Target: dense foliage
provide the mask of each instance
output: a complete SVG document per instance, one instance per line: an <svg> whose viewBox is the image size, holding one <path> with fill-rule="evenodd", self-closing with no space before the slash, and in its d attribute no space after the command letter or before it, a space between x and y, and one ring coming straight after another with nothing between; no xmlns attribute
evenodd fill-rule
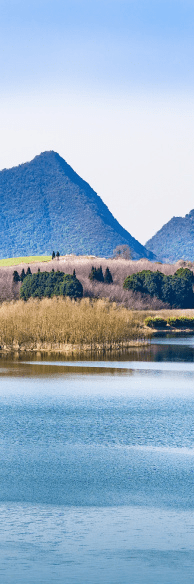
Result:
<svg viewBox="0 0 194 584"><path fill-rule="evenodd" d="M92 265L91 271L89 275L89 279L92 281L97 280L95 281L104 282L104 277L102 269L102 266L101 266L97 268L93 266Z"/></svg>
<svg viewBox="0 0 194 584"><path fill-rule="evenodd" d="M158 329L156 328L166 328L168 324L171 328L182 329L194 329L194 319L193 317L189 317L182 315L184 316L176 317L171 317L166 319L161 317L147 317L144 322L147 327Z"/></svg>
<svg viewBox="0 0 194 584"><path fill-rule="evenodd" d="M161 317L147 317L145 320L145 325L151 328L155 328L158 329L162 328L166 328L167 324L167 320Z"/></svg>
<svg viewBox="0 0 194 584"><path fill-rule="evenodd" d="M113 282L113 280L112 275L108 267L107 267L105 271L104 278L104 282L107 284L112 284Z"/></svg>
<svg viewBox="0 0 194 584"><path fill-rule="evenodd" d="M194 305L194 300L193 285L194 279L193 272L188 269L181 268L176 271L174 275L167 276L160 272L151 272L150 270L146 270L133 274L125 279L123 287L125 289L148 294L151 296L155 296L172 307L181 308L192 308Z"/></svg>
<svg viewBox="0 0 194 584"><path fill-rule="evenodd" d="M41 272L35 273L31 275L26 276L24 280L20 289L20 296L23 300L27 300L31 297L36 298L50 297L57 296L68 296L72 298L81 298L83 295L83 289L82 285L78 279L74 275L64 274L64 272L57 271L56 273L54 270L51 272Z"/></svg>
<svg viewBox="0 0 194 584"><path fill-rule="evenodd" d="M17 270L14 270L13 275L13 282L17 282L22 281L23 283L24 278L32 273L30 267L28 267L26 273L25 272L24 268L23 268L21 273L20 276Z"/></svg>
<svg viewBox="0 0 194 584"><path fill-rule="evenodd" d="M174 217L167 223L146 243L146 247L151 251L163 262L173 263L181 259L188 260L193 262L194 258L194 210L192 210L184 217Z"/></svg>
<svg viewBox="0 0 194 584"><path fill-rule="evenodd" d="M153 258L153 254L149 252L123 228L113 216L102 200L86 182L80 178L66 162L56 152L45 152L28 163L22 164L17 167L0 171L0 258L46 254L50 255L51 250L60 250L60 254L93 255L101 257L111 257L115 246L124 244L132 249L133 257L146 257Z"/></svg>
<svg viewBox="0 0 194 584"><path fill-rule="evenodd" d="M112 275L108 267L106 268L105 273L106 274L103 274L102 267L103 266L101 266L97 268L93 266L92 266L91 270L89 274L89 279L92 281L105 282L103 283L109 284L113 283L113 280Z"/></svg>

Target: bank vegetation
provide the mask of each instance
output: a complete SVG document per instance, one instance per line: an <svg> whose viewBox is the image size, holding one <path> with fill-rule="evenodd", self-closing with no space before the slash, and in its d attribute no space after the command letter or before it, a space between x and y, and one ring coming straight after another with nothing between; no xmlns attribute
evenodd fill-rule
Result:
<svg viewBox="0 0 194 584"><path fill-rule="evenodd" d="M142 343L150 334L145 332L144 321L145 316L143 312L135 312L104 299L93 300L86 298L76 301L69 298L53 297L40 300L31 298L26 302L22 300L1 303L0 309L0 341L1 351L26 350L63 351L78 350L99 350L123 348L131 344Z"/></svg>

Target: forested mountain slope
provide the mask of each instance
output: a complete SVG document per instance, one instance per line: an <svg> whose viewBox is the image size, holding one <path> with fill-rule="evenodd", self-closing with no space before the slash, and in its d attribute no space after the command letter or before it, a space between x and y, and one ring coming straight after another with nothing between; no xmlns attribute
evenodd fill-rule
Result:
<svg viewBox="0 0 194 584"><path fill-rule="evenodd" d="M166 224L146 243L146 247L155 254L160 261L169 263L178 261L179 259L194 261L194 210L192 210L184 217L174 217Z"/></svg>
<svg viewBox="0 0 194 584"><path fill-rule="evenodd" d="M114 248L118 245L129 245L135 258L147 257L152 260L153 255L124 229L113 216L102 200L89 185L76 174L73 170L57 153L50 151L35 157L31 162L20 165L11 169L6 169L0 172L0 258L44 254L51 254L53 250L65 254L69 253L93 255L108 257L112 255Z"/></svg>

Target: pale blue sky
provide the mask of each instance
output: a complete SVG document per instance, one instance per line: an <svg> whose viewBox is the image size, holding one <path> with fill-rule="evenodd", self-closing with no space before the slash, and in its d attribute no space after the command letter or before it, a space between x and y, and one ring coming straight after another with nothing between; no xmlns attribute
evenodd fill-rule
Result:
<svg viewBox="0 0 194 584"><path fill-rule="evenodd" d="M194 147L194 2L178 0L90 0L38 0L0 0L0 125L1 131L0 168L8 167L29 160L41 151L53 149L59 152L74 168L100 195L123 226L143 243L173 215L186 214L194 205L194 167L193 163Z"/></svg>

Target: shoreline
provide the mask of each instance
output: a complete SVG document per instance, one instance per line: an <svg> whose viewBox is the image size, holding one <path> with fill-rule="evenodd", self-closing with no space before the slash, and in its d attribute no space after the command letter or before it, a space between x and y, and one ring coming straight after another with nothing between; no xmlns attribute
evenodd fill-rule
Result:
<svg viewBox="0 0 194 584"><path fill-rule="evenodd" d="M96 353L117 352L131 348L147 346L150 342L150 338L139 340L133 340L126 342L121 343L103 344L78 345L64 344L60 343L58 344L50 343L40 344L28 346L25 345L21 346L17 345L7 346L0 346L0 356L4 354L15 353L22 353L20 354L29 353L50 353L75 354L86 353L84 354L92 353Z"/></svg>
<svg viewBox="0 0 194 584"><path fill-rule="evenodd" d="M86 354L91 353L95 354L110 353L118 353L131 348L147 347L153 339L159 337L168 338L168 336L172 337L190 336L194 336L194 330L188 329L174 329L169 327L168 330L164 329L159 330L155 329L150 330L148 335L141 339L131 339L130 341L119 343L120 342L98 344L93 343L81 345L76 344L76 345L60 343L41 343L18 346L17 342L10 346L4 345L0 347L0 355L33 353L62 354Z"/></svg>

